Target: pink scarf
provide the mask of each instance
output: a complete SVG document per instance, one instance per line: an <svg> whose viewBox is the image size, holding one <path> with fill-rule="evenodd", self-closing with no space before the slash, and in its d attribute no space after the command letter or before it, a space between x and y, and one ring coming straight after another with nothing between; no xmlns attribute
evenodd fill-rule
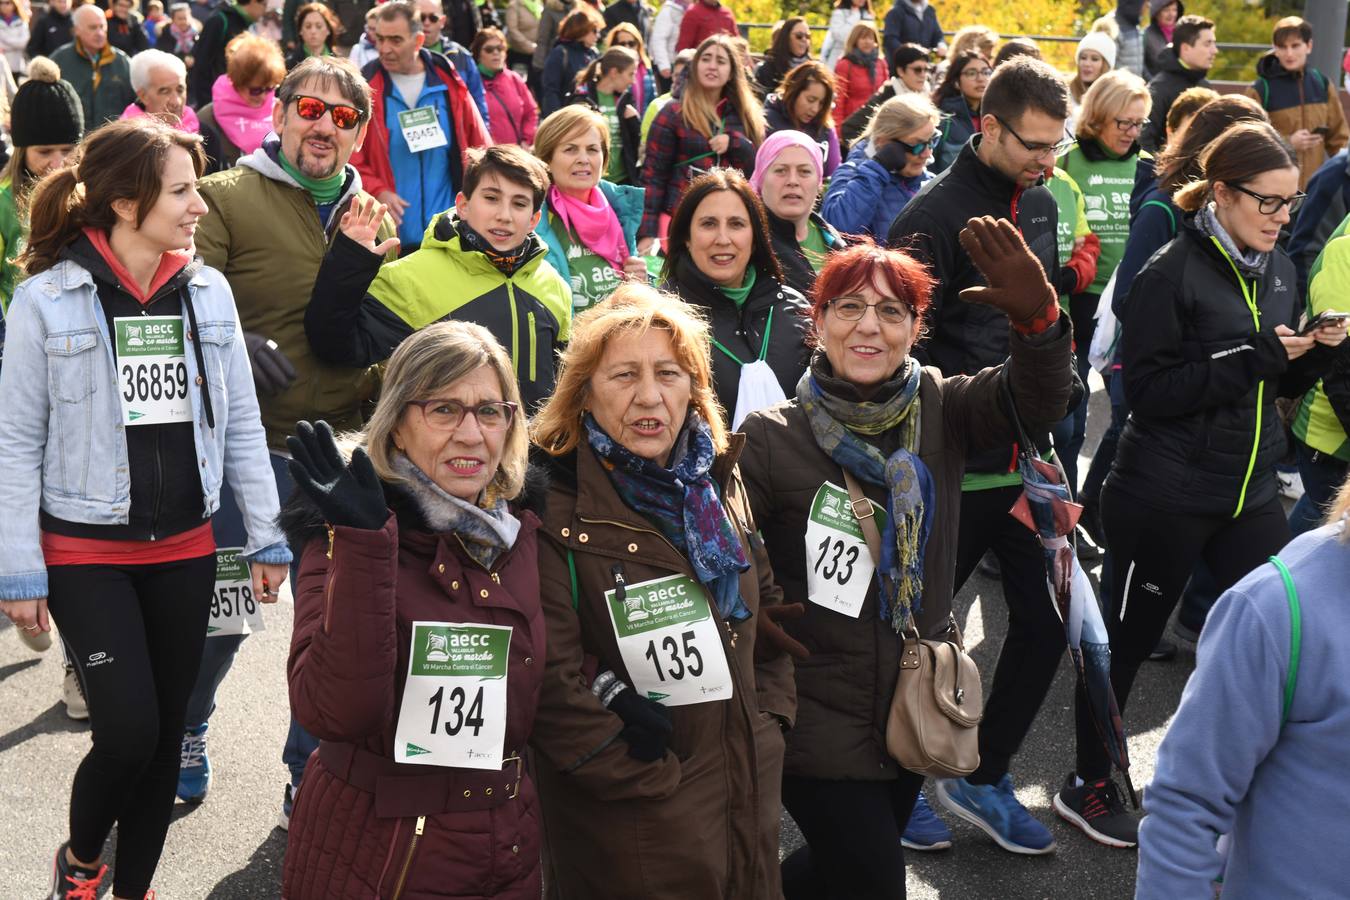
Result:
<svg viewBox="0 0 1350 900"><path fill-rule="evenodd" d="M555 186L550 186L547 198L550 209L557 215L565 228L577 235L583 245L592 252L609 262L616 271L622 272L624 263L629 255L629 249L618 218L599 186L592 188L589 201L581 201L564 194Z"/></svg>
<svg viewBox="0 0 1350 900"><path fill-rule="evenodd" d="M195 113L191 107L185 104L180 121L174 122L168 114L162 114L158 117L178 127L180 131L195 134L200 132L200 123ZM133 101L123 112L120 118L124 119L137 118L147 115L146 110L137 103Z"/></svg>
<svg viewBox="0 0 1350 900"><path fill-rule="evenodd" d="M251 107L230 81L227 75L221 75L212 85L212 98L214 118L228 140L241 150L242 155L250 154L259 148L266 135L272 131L272 111L275 100L275 91L269 91L259 107Z"/></svg>

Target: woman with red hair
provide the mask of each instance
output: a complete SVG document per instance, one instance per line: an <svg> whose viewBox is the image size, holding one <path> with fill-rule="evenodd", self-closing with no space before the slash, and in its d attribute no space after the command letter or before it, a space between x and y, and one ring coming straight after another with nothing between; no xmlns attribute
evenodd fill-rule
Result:
<svg viewBox="0 0 1350 900"><path fill-rule="evenodd" d="M787 738L782 797L807 843L783 862L784 896L905 897L902 834L918 799L923 776L904 770L887 754L884 737L905 630L936 638L950 631L963 461L969 451L1006 445L1016 432L1005 401L1009 394L1026 426L1049 425L1063 416L1071 395L1071 327L1059 319L1055 293L1013 225L987 217L969 220L960 241L989 284L963 291L964 301L989 304L1006 312L1011 322L1010 363L971 375L944 377L910 355L922 334L933 282L923 265L903 251L883 249L869 241L832 253L813 286L809 314L815 351L792 401L750 414L741 427L748 437L739 465L784 601L803 605L800 616L783 627L761 622L762 638L797 655L798 718ZM868 495L882 527L880 559L874 561L851 510L849 483Z"/></svg>

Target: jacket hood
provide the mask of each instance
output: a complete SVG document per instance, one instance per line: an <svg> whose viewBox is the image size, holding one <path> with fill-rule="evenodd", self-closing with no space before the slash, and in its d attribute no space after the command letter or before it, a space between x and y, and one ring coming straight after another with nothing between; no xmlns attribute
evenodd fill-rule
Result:
<svg viewBox="0 0 1350 900"><path fill-rule="evenodd" d="M424 232L421 249L436 248L459 251L468 256L481 259L484 265L491 266L486 257L480 252L461 246L461 241L455 225L461 220L454 207L433 217ZM526 238L526 258L509 278L519 273L527 267L534 264L546 254L548 249L543 240L532 230Z"/></svg>
<svg viewBox="0 0 1350 900"><path fill-rule="evenodd" d="M1164 48L1159 57L1159 72L1176 75L1194 84L1204 79L1207 75L1209 69L1191 69L1182 65L1175 49L1171 44Z"/></svg>
<svg viewBox="0 0 1350 900"><path fill-rule="evenodd" d="M1177 7L1177 17L1178 19L1185 14L1185 8L1181 0L1149 0L1149 11L1151 20L1155 19L1159 12L1171 3L1175 3Z"/></svg>
<svg viewBox="0 0 1350 900"><path fill-rule="evenodd" d="M260 147L252 153L240 158L237 165L255 170L267 178L304 190L302 186L283 169L277 159L281 147L279 137L273 132L267 136ZM345 182L343 190L337 202L339 207L362 189L360 174L349 162L344 167Z"/></svg>
<svg viewBox="0 0 1350 900"><path fill-rule="evenodd" d="M82 234L60 252L60 258L71 262L87 271L97 280L105 283L117 285L120 279L86 235ZM194 255L192 259L156 292L151 302L159 299L186 286L203 269L203 262L199 256Z"/></svg>
<svg viewBox="0 0 1350 900"><path fill-rule="evenodd" d="M296 487L283 505L277 521L291 547L302 548L311 540L326 537L326 520L309 495ZM401 530L432 532L418 504L411 489L407 485L382 481L387 507L393 512ZM524 489L519 497L510 502L512 513L531 511L541 518L546 504L549 485L549 472L532 462L527 468Z"/></svg>
<svg viewBox="0 0 1350 900"><path fill-rule="evenodd" d="M1284 78L1293 79L1300 76L1304 73L1293 73L1283 67L1280 63L1278 58L1273 51L1269 51L1258 59L1255 69L1258 76L1267 79Z"/></svg>
<svg viewBox="0 0 1350 900"><path fill-rule="evenodd" d="M961 115L970 117L972 113L968 104L963 95L959 93L945 98L938 106L939 111L945 114L954 116Z"/></svg>

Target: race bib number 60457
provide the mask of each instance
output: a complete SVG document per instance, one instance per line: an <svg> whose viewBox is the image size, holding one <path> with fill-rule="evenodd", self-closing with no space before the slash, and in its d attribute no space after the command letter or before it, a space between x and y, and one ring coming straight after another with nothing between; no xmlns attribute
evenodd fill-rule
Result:
<svg viewBox="0 0 1350 900"><path fill-rule="evenodd" d="M604 594L623 661L637 692L668 707L731 699L734 690L719 631L701 585L685 575L674 575L625 587L621 597L614 589Z"/></svg>

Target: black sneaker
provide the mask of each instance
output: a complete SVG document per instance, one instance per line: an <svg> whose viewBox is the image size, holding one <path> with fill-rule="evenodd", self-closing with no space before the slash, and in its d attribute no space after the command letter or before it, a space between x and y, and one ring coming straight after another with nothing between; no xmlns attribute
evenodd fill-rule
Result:
<svg viewBox="0 0 1350 900"><path fill-rule="evenodd" d="M1097 547L1105 547L1105 540L1104 529L1101 522L1099 503L1095 498L1082 498L1083 507L1078 524Z"/></svg>
<svg viewBox="0 0 1350 900"><path fill-rule="evenodd" d="M73 865L67 861L67 844L62 843L56 854L53 870L53 882L49 900L97 900L101 884L107 872L108 867L105 863L96 869Z"/></svg>
<svg viewBox="0 0 1350 900"><path fill-rule="evenodd" d="M1165 639L1160 639L1147 657L1148 661L1159 662L1167 662L1173 660L1179 651L1176 644Z"/></svg>
<svg viewBox="0 0 1350 900"><path fill-rule="evenodd" d="M1121 848L1136 847L1138 838L1138 820L1124 806L1115 783L1108 779L1075 786L1076 777L1070 772L1061 791L1054 796L1053 805L1060 817L1073 824L1094 840L1107 846Z"/></svg>

